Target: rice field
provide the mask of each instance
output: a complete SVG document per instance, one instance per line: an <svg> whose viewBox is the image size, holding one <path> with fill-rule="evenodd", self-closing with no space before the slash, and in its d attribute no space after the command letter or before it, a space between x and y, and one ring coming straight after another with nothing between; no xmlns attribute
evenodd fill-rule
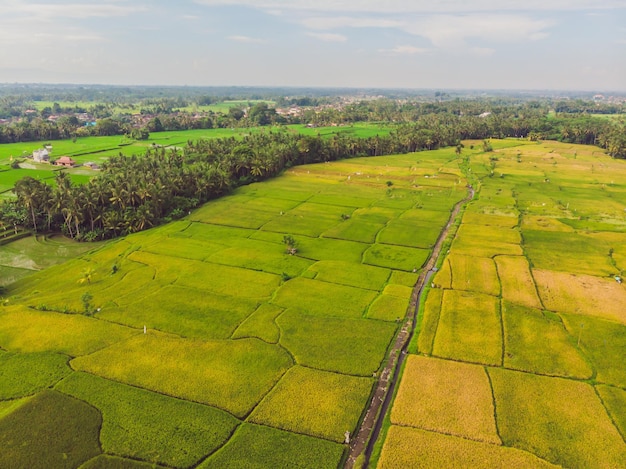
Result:
<svg viewBox="0 0 626 469"><path fill-rule="evenodd" d="M453 148L416 154L362 159L290 169L277 179L240 188L228 197L209 203L185 219L98 247L75 258L7 285L0 314L0 442L25 441L24 449L8 442L9 456L32 467L33 432L44 436L50 451L40 453L50 467L64 467L57 457L66 452L69 467L340 467L346 454L345 431L353 435L366 408L377 374L407 308L416 279L453 204L464 196ZM470 467L620 467L626 458L625 424L626 295L618 280L626 261L623 246L626 175L622 161L610 160L596 149L562 144L507 141L494 147L499 177L488 177L489 154L471 153L471 169L484 176L438 266L421 306L418 324L394 404L386 422L387 435L370 467ZM48 413L69 423L63 432L54 432L48 420L32 417ZM297 240L297 254L287 255L282 238L288 233ZM87 268L94 271L89 284L79 283ZM79 453L66 448L67 441L78 441ZM82 298L86 292L93 296L87 309ZM45 261L45 245L35 255ZM391 192L384 182L394 179Z"/></svg>
<svg viewBox="0 0 626 469"><path fill-rule="evenodd" d="M417 428L462 437L468 439L499 445L501 441L497 434L493 403L489 379L483 368L479 366L414 355L410 355L407 360L402 380L391 415L391 424Z"/></svg>
<svg viewBox="0 0 626 469"><path fill-rule="evenodd" d="M432 352L434 356L489 365L501 365L502 359L502 341L500 311L500 305L497 298L484 294L454 290L444 291L439 320Z"/></svg>
<svg viewBox="0 0 626 469"><path fill-rule="evenodd" d="M520 145L509 145L495 148L494 153L472 155L471 170L481 178L474 201L467 205L459 228L420 307L417 336L412 339L408 357L389 417L385 421L386 438L374 451L371 467L538 467L609 468L626 467L626 373L623 365L626 354L626 290L621 280L626 264L624 246L626 162L609 158L593 147L546 142ZM485 422L493 418L489 432L481 431L472 422Z"/></svg>
<svg viewBox="0 0 626 469"><path fill-rule="evenodd" d="M293 168L273 180L243 187L226 197L210 202L182 220L98 246L72 260L32 274L8 286L0 311L0 360L9 374L0 376L0 424L50 388L65 399L82 403L97 414L96 439L100 446L80 462L85 467L268 467L339 467L346 455L345 433L355 434L390 346L408 310L412 290L436 236L447 221L452 205L465 195L457 179L438 171L455 158L453 149L438 152L373 158ZM431 186L411 187L412 173L431 175ZM295 238L298 252L289 255L282 240L286 234ZM370 173L376 177L345 178L346 171ZM397 182L391 192L385 183L390 176ZM429 238L417 248L411 240ZM389 225L403 228L399 230L382 233ZM73 427L63 438L72 439Z"/></svg>

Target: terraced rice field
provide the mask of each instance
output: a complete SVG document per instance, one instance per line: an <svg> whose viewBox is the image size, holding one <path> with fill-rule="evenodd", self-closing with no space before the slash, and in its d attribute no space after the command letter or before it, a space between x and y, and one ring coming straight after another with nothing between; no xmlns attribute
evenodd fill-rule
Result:
<svg viewBox="0 0 626 469"><path fill-rule="evenodd" d="M336 163L294 168L274 180L239 188L234 194L209 203L185 219L107 244L78 258L24 278L7 287L7 300L0 308L0 440L3 444L0 465L31 467L36 434L49 448L42 455L49 467L64 467L59 461L66 455L65 467L290 467L334 468L341 465L346 453L345 432L355 433L369 400L377 374L409 305L413 286L431 247L456 202L466 196L466 189L447 168L457 164L454 148L435 152L344 161ZM297 254L288 255L282 238L289 234L296 240ZM67 423L62 433L38 414L44 414ZM432 176L414 184L415 172L406 168L418 168ZM478 429L493 438L494 429ZM82 282L87 271L91 281Z"/></svg>
<svg viewBox="0 0 626 469"><path fill-rule="evenodd" d="M386 439L373 456L379 467L527 467L626 468L626 367L626 288L620 279L624 274L624 227L626 223L626 162L611 159L595 148L547 142L538 144L500 146L492 153L470 156L470 167L475 177L476 197L467 207L461 225L421 307L419 333L413 340L403 373L391 413L385 424Z"/></svg>

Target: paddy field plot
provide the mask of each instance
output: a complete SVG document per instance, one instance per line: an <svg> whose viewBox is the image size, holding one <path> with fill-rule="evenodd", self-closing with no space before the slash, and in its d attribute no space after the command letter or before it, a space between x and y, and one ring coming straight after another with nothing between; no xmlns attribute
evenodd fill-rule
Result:
<svg viewBox="0 0 626 469"><path fill-rule="evenodd" d="M499 300L495 297L478 293L450 290L444 291L440 315L433 348L433 355L451 359L491 365L501 365L502 359L502 338Z"/></svg>
<svg viewBox="0 0 626 469"><path fill-rule="evenodd" d="M569 333L574 339L596 372L596 380L601 383L610 384L624 388L626 387L626 369L621 365L626 354L626 328L623 324L596 318L589 316L569 314L561 314L564 323Z"/></svg>
<svg viewBox="0 0 626 469"><path fill-rule="evenodd" d="M613 279L602 278L594 276L535 269L533 273L537 286L539 294L546 309L565 313L582 314L616 321L626 326L626 289L624 285L617 282Z"/></svg>
<svg viewBox="0 0 626 469"><path fill-rule="evenodd" d="M2 448L0 455L0 467L49 467L73 469L95 456L101 453L98 438L101 416L97 410L84 402L52 390L44 390L7 415L0 419L0 444Z"/></svg>
<svg viewBox="0 0 626 469"><path fill-rule="evenodd" d="M296 366L289 370L271 392L267 395L250 416L251 422L275 427L311 436L322 438L340 443L344 441L344 434L346 430L353 432L358 421L360 410L368 399L373 383L373 378L357 377Z"/></svg>
<svg viewBox="0 0 626 469"><path fill-rule="evenodd" d="M501 293L503 299L515 303L527 306L531 308L541 308L542 305L538 296L534 280L530 271L529 263L525 257L521 256L496 256L495 261L502 290Z"/></svg>
<svg viewBox="0 0 626 469"><path fill-rule="evenodd" d="M593 275L601 277L615 274L615 268L610 264L609 251L610 247L599 240L577 233L566 233L562 232L525 230L523 233L524 237L524 245L529 258L535 268L547 270ZM567 245L567 249L562 248Z"/></svg>
<svg viewBox="0 0 626 469"><path fill-rule="evenodd" d="M412 290L431 249L402 244L420 237L420 229L427 226L432 241L449 218L451 207L467 193L464 183L437 170L455 158L452 151L418 155L425 167L420 169L415 154L291 168L278 178L237 189L229 196L208 203L184 219L108 243L75 259L19 281L8 288L9 304L0 308L0 360L37 354L53 357L48 374L31 367L40 380L17 382L13 373L10 377L11 401L0 401L0 422L22 407L21 397L52 386L59 395L84 402L101 417L96 437L102 446L84 467L142 467L138 460L166 467L254 467L254 463L283 465L296 461L303 467L338 467L347 448L344 433L356 431L388 349L408 309ZM288 255L283 239L288 234L296 240L297 253ZM413 188L412 180L427 175L428 184ZM389 225L403 228L385 233L384 243L376 240ZM82 298L87 292L91 298L87 309ZM390 191L386 183L390 176L396 181Z"/></svg>
<svg viewBox="0 0 626 469"><path fill-rule="evenodd" d="M625 162L613 160L590 147L548 143L498 147L488 156L475 155L472 170L483 175L474 201L467 205L458 231L420 309L417 334L408 350L422 355L409 355L388 422L390 426L376 467L623 467L626 460L625 429L626 423L626 373L623 365L626 354L625 289L615 278L624 269L624 210L623 185L626 180ZM485 414L495 419L496 434L502 444L480 442L459 424ZM467 410L455 418L448 417L472 404L483 391L493 401L493 413ZM453 380L454 372L434 372L424 364L452 369L468 367L486 374L486 384L477 384L468 370ZM495 162L494 177L478 166Z"/></svg>
<svg viewBox="0 0 626 469"><path fill-rule="evenodd" d="M626 390L615 387L603 385L597 385L596 389L609 414L614 421L622 436L626 435Z"/></svg>
<svg viewBox="0 0 626 469"><path fill-rule="evenodd" d="M488 377L484 369L480 366L412 355L407 359L402 379L391 414L391 424L414 427L488 443L502 444L497 434L491 390Z"/></svg>
<svg viewBox="0 0 626 469"><path fill-rule="evenodd" d="M593 387L586 383L490 368L489 373L493 384L499 431L504 443L530 452L554 464L570 467L596 467L609 468L620 467L626 459L626 444L613 424Z"/></svg>
<svg viewBox="0 0 626 469"><path fill-rule="evenodd" d="M391 340L396 330L396 324L364 319L312 316L292 310L288 310L275 321L281 331L280 344L290 351L296 363L313 368L360 376L370 376L380 368L386 347ZM347 331L341 341L327 331Z"/></svg>
<svg viewBox="0 0 626 469"><path fill-rule="evenodd" d="M197 463L203 458L223 445L240 422L227 413L214 408L173 398L84 373L74 373L57 385L55 389L88 403L102 413L102 428L99 432L103 450L107 453L177 467L188 467Z"/></svg>
<svg viewBox="0 0 626 469"><path fill-rule="evenodd" d="M551 464L528 452L513 448L484 443L444 434L426 431L416 428L392 425L388 432L377 468L385 469L404 468L406 467L432 469L444 467L461 469L467 467L486 469L498 468L505 469L514 467L525 468L556 468L560 466Z"/></svg>
<svg viewBox="0 0 626 469"><path fill-rule="evenodd" d="M343 449L343 445L319 438L315 438L300 434L276 429L271 427L246 423L240 426L234 434L229 443L199 466L200 469L220 469L226 467L237 469L263 469L267 467L296 467L304 469L333 469L337 467L337 461L341 459Z"/></svg>
<svg viewBox="0 0 626 469"><path fill-rule="evenodd" d="M576 346L576 337L569 333L558 316L544 315L541 311L505 301L502 306L505 346L504 363L505 367L544 375L570 377L581 379L590 379L593 373L593 369L584 356Z"/></svg>
<svg viewBox="0 0 626 469"><path fill-rule="evenodd" d="M500 295L500 285L496 265L492 259L470 256L451 254L447 259L451 269L451 287L455 290L463 290L476 292L496 296Z"/></svg>
<svg viewBox="0 0 626 469"><path fill-rule="evenodd" d="M214 406L241 417L249 413L292 364L292 359L282 348L267 344L257 339L244 339L236 341L206 341L183 339L152 333L141 335L90 355L76 358L71 363L73 368L168 395Z"/></svg>

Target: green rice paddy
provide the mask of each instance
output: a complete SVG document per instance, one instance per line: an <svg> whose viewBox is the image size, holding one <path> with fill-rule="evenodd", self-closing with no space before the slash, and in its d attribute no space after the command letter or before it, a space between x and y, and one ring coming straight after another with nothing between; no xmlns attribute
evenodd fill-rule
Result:
<svg viewBox="0 0 626 469"><path fill-rule="evenodd" d="M418 156L432 174L455 157L453 149L432 153L382 157L295 168L272 180L243 187L228 196L209 203L179 221L98 246L76 258L11 283L5 293L9 302L0 307L0 360L7 363L6 396L0 395L0 424L28 404L20 400L52 387L54 395L84 404L98 415L97 434L101 447L80 462L86 467L140 467L143 463L167 467L251 467L260 466L339 467L346 455L345 432L354 433L368 403L374 382L407 309L414 283L454 203L464 196L465 191L443 175L431 189L404 187L388 191L387 178L358 178L358 171L389 172L400 178L411 165L419 169ZM47 357L31 369L32 379L17 379L34 357ZM297 253L289 255L282 240L286 234L296 238ZM92 274L90 283L80 282L88 268ZM91 296L88 313L83 305L85 292ZM346 170L355 176L347 181Z"/></svg>
<svg viewBox="0 0 626 469"><path fill-rule="evenodd" d="M625 161L611 159L593 147L548 142L533 144L512 141L494 142L494 152L469 156L470 169L476 178L476 197L466 208L459 227L421 305L418 333L408 350L419 355L411 358L438 357L454 367L461 362L479 364L487 372L494 410L487 413L496 420L497 436L501 441L484 448L468 440L454 441L449 430L439 430L418 420L406 425L412 415L433 415L437 424L445 420L449 405L435 413L439 399L454 399L443 391L418 406L416 402L433 379L433 373L418 374L406 367L399 388L416 390L411 399L399 393L392 410L393 421L386 420L387 438L380 451L379 467L536 467L609 468L624 467L626 448L624 428L626 420L624 359L626 352L626 291L621 281L624 274L622 247L624 241L626 170ZM484 391L484 385L474 387L465 375L462 388L474 397ZM475 408L454 420L473 419ZM462 403L453 406L453 411L462 409Z"/></svg>
<svg viewBox="0 0 626 469"><path fill-rule="evenodd" d="M30 275L6 284L0 315L0 467L10 459L30 468L34 450L49 467L307 467L334 468L342 466L346 456L345 431L353 435L367 407L375 381L410 302L412 288L453 205L467 193L454 148L414 154L371 158L292 168L276 179L240 188L229 196L209 203L182 220L100 246L88 252L62 252L61 246L36 245L24 259L17 251L7 254L3 272L28 268ZM623 161L611 160L593 148L552 143L509 142L493 142L493 154L463 150L477 179L475 199L468 204L455 237L449 240L420 307L418 333L408 350L445 367L470 366L482 377L479 392L485 415L495 425L484 442L480 433L450 433L404 417L400 406L393 411L399 425L387 420L387 440L379 450L381 467L404 465L497 467L508 465L621 468L626 457L626 376L622 362L626 351L626 288L615 280L626 267L624 244L626 173ZM419 389L426 377L405 371L406 389ZM438 402L448 415L455 415L444 403L465 399L460 395L442 395ZM298 252L287 254L283 236L294 236ZM90 292L92 310L85 315L82 295ZM94 271L90 284L78 283L88 267ZM46 248L57 248L56 260L46 263ZM50 423L54 419L68 422L61 432ZM468 380L466 396L475 396Z"/></svg>

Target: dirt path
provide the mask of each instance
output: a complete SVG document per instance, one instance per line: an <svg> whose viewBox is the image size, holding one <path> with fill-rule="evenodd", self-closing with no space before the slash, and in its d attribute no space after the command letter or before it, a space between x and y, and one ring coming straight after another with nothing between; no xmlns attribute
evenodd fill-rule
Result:
<svg viewBox="0 0 626 469"><path fill-rule="evenodd" d="M345 469L353 469L357 458L364 452L365 456L362 468L367 468L374 447L393 396L399 372L406 356L406 350L415 330L418 308L423 290L435 272L435 267L443 244L455 219L463 204L473 199L475 192L473 188L469 187L468 195L462 200L456 204L452 211L448 222L440 234L430 256L415 285L412 296L409 311L391 349L386 363L381 373L370 404L356 436L351 439L349 455L345 464Z"/></svg>

